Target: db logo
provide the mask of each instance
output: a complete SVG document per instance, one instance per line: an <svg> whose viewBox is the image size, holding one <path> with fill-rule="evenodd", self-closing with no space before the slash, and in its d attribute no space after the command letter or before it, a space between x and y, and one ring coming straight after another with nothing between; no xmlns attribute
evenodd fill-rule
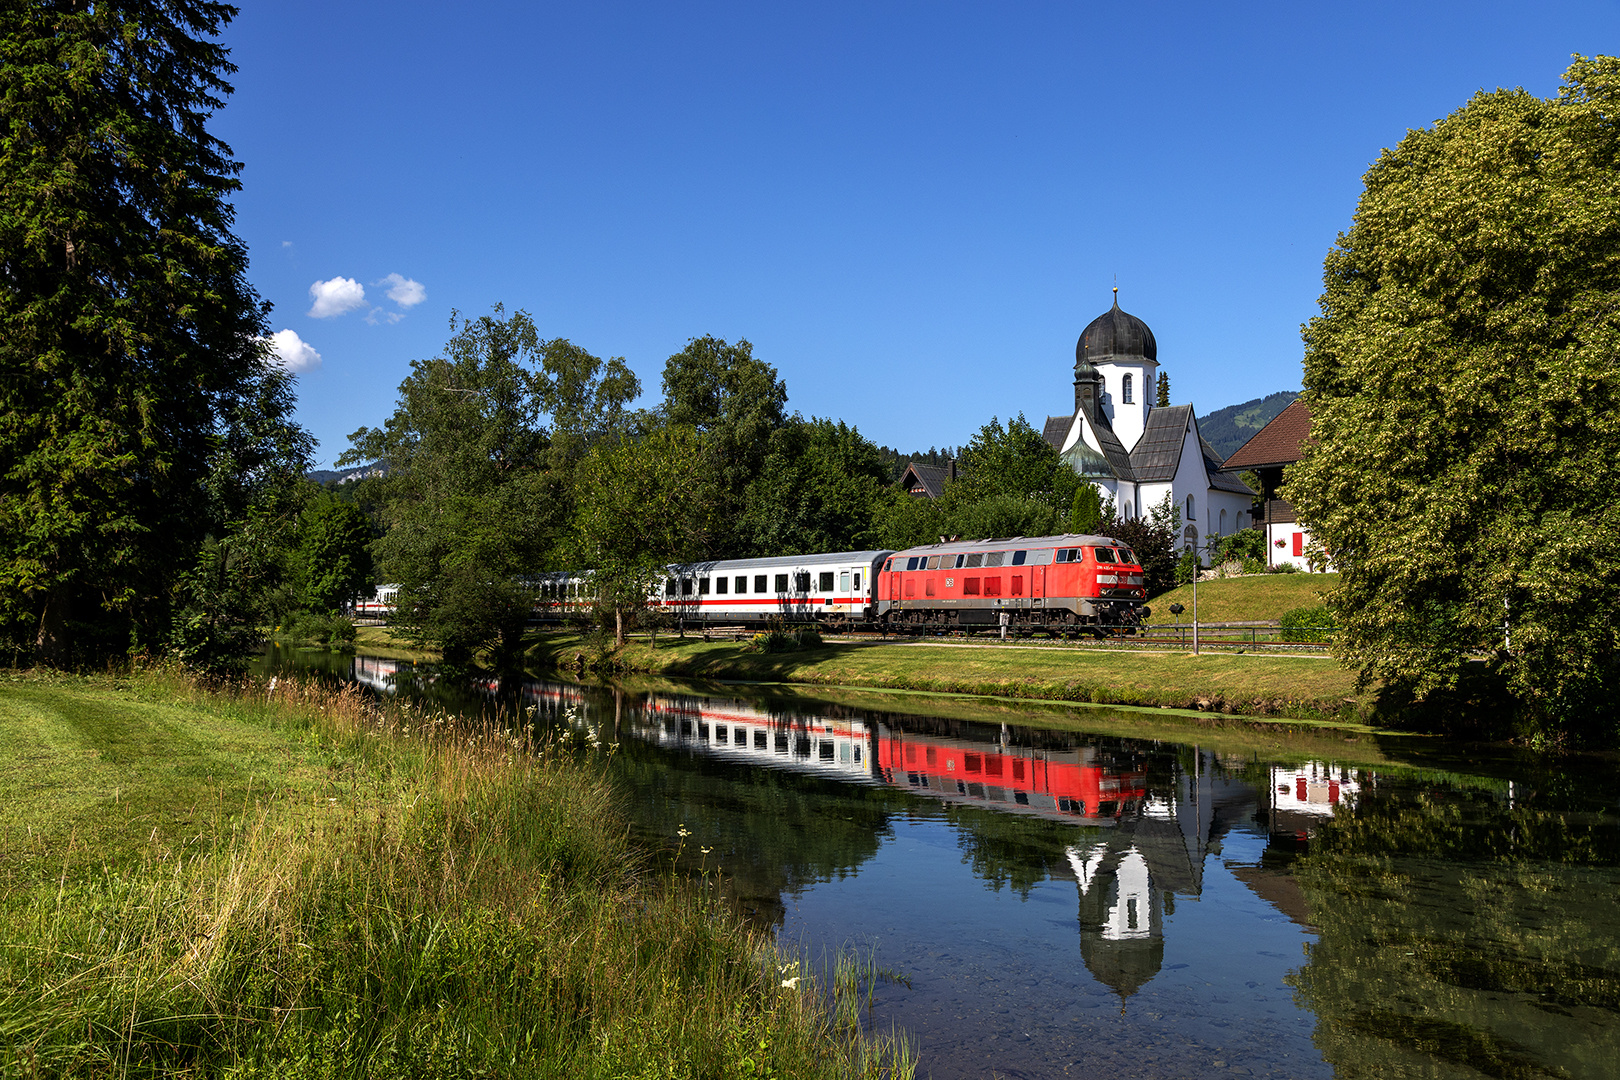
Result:
<svg viewBox="0 0 1620 1080"><path fill-rule="evenodd" d="M948 578L944 581L947 588L953 587L954 583L954 578Z"/></svg>

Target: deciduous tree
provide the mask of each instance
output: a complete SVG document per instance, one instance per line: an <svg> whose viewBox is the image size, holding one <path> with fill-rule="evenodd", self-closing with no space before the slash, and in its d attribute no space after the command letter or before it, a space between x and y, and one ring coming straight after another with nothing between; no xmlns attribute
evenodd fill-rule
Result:
<svg viewBox="0 0 1620 1080"><path fill-rule="evenodd" d="M1352 225L1325 259L1321 314L1305 327L1305 394L1313 419L1313 440L1288 476L1285 491L1342 573L1329 598L1341 628L1336 647L1365 680L1381 679L1422 696L1453 686L1468 659L1498 649L1506 674L1543 734L1613 718L1620 626L1620 398L1620 60L1578 58L1552 101L1516 89L1482 93L1429 129L1413 131L1370 168Z"/></svg>

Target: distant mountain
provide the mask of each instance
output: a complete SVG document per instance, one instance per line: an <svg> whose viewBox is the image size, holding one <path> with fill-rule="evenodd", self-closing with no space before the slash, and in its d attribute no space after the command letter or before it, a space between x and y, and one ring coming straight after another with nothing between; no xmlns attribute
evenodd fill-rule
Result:
<svg viewBox="0 0 1620 1080"><path fill-rule="evenodd" d="M1237 450L1299 395L1299 391L1282 391L1254 400L1220 409L1198 418L1199 433L1224 460Z"/></svg>
<svg viewBox="0 0 1620 1080"><path fill-rule="evenodd" d="M334 483L344 483L375 475L382 475L388 471L379 461L341 470L314 470L305 474L307 479L323 486Z"/></svg>

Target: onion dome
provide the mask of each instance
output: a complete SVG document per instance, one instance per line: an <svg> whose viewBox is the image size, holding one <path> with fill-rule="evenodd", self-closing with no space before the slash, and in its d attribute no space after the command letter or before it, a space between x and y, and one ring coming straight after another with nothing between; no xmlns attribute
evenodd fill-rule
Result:
<svg viewBox="0 0 1620 1080"><path fill-rule="evenodd" d="M1123 311L1118 304L1116 287L1114 303L1111 310L1098 317L1085 327L1076 345L1076 372L1078 377L1082 363L1088 366L1101 362L1143 360L1156 363L1157 347L1153 333L1143 321Z"/></svg>

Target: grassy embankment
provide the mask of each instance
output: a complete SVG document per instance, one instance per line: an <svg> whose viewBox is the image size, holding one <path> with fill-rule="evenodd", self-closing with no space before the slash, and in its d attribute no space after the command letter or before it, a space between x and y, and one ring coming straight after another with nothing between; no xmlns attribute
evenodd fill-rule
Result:
<svg viewBox="0 0 1620 1080"><path fill-rule="evenodd" d="M1321 605L1321 593L1337 585L1339 574L1264 574L1200 582L1198 586L1198 613L1201 623L1274 622L1284 613L1293 609ZM1154 598L1150 603L1153 612L1149 625L1175 624L1178 619L1169 611L1171 604L1180 603L1187 609L1179 618L1182 625L1190 624L1193 607L1193 588L1190 583Z"/></svg>
<svg viewBox="0 0 1620 1080"><path fill-rule="evenodd" d="M637 637L612 656L621 669L676 678L776 682L985 695L1028 699L1229 712L1306 719L1360 719L1370 706L1369 696L1354 694L1352 675L1330 659L1247 654L1114 650L1072 647L977 647L965 641L853 641L785 653L754 653L743 643L664 635L655 644ZM568 668L579 655L592 656L592 643L578 636L560 633L542 636L528 654L535 668Z"/></svg>
<svg viewBox="0 0 1620 1080"><path fill-rule="evenodd" d="M768 941L750 936L704 891L651 872L629 847L606 786L559 747L538 747L493 725L474 732L421 710L293 683L210 694L163 675L84 679L12 673L0 679L0 1074L11 1075L453 1076L889 1076L896 1047L859 1034L859 987L832 1005L789 976Z"/></svg>

